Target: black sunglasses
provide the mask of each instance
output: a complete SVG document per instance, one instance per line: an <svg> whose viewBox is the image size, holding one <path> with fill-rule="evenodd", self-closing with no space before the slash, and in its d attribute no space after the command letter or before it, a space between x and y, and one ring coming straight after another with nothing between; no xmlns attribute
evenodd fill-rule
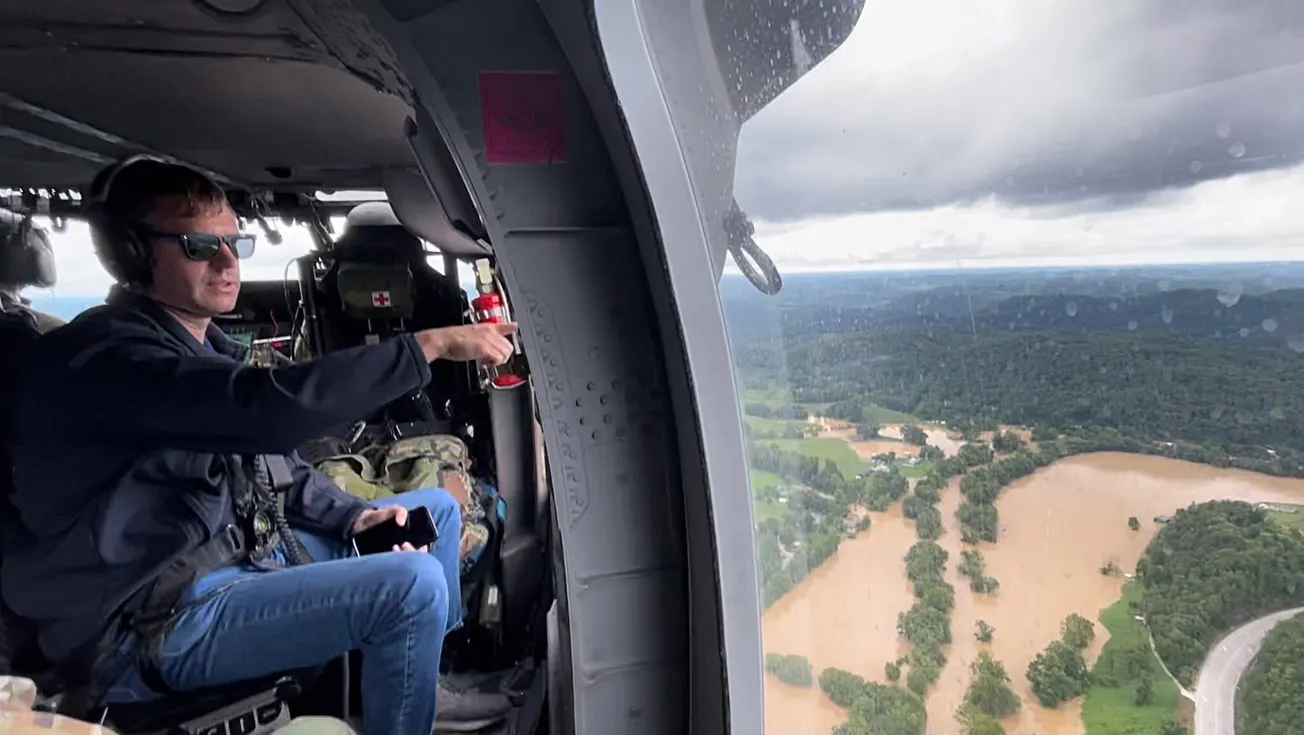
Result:
<svg viewBox="0 0 1304 735"><path fill-rule="evenodd" d="M174 240L180 244L186 257L195 261L208 261L217 257L224 244L239 259L247 259L254 254L256 242L256 235L248 233L241 233L233 235L219 235L208 233L190 233L182 234L162 232L143 227L139 233L142 238Z"/></svg>

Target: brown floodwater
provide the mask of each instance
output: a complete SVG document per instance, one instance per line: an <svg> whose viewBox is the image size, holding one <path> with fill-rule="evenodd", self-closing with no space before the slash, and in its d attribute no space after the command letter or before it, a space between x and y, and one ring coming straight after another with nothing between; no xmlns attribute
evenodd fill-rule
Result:
<svg viewBox="0 0 1304 735"><path fill-rule="evenodd" d="M958 453L961 445L966 442L962 439L953 436L945 427L932 424L921 424L920 427L928 438L928 444L939 447L947 457L954 456ZM880 429L880 436L900 439L902 424L887 424Z"/></svg>
<svg viewBox="0 0 1304 735"><path fill-rule="evenodd" d="M923 448L900 441L869 440L871 441L853 441L849 442L852 448L861 459L869 460L878 454L893 453L899 458L917 457Z"/></svg>
<svg viewBox="0 0 1304 735"><path fill-rule="evenodd" d="M884 665L908 652L908 645L897 638L896 617L913 603L912 591L902 572L904 554L916 540L913 524L902 517L899 505L884 513L873 513L870 530L842 543L835 555L766 612L764 619L764 651L806 655L818 672L829 666L844 669L877 681L885 681ZM766 702L766 732L778 735L815 733L825 735L846 719L845 711L831 703L816 686L809 689L790 687L767 675Z"/></svg>
<svg viewBox="0 0 1304 735"><path fill-rule="evenodd" d="M1101 453L1068 458L1007 487L998 502L1001 518L1000 542L981 545L989 575L1001 582L998 596L974 595L956 571L962 546L954 512L960 501L958 481L951 482L940 505L948 533L938 542L950 552L947 577L956 588L956 608L952 616L953 643L948 649L948 664L928 699L930 735L946 735L960 731L953 715L969 682L968 668L982 646L973 636L977 620L986 620L996 631L988 650L1007 667L1014 688L1023 700L1023 712L1003 722L1009 735L1081 735L1080 700L1054 711L1039 708L1027 687L1024 671L1036 653L1057 636L1062 619L1074 611L1097 623L1097 636L1090 654L1097 655L1107 635L1097 621L1098 612L1118 600L1123 579L1102 576L1098 569L1110 560L1129 573L1158 526L1151 520L1192 503L1220 498L1264 502L1304 502L1304 482L1147 456ZM900 516L899 506L886 513L874 513L871 530L843 543L836 555L766 612L763 622L765 651L807 655L817 672L831 666L848 670L875 681L885 681L884 665L909 650L895 634L896 616L914 602L904 575L904 553L916 540L912 524ZM828 701L817 688L792 689L767 676L766 730L777 735L823 735L845 719L845 712ZM1138 516L1143 527L1136 533L1127 528L1128 516Z"/></svg>

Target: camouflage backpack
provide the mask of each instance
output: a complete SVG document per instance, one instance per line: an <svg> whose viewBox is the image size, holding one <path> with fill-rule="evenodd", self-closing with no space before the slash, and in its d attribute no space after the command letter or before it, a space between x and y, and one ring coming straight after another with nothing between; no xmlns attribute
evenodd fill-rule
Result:
<svg viewBox="0 0 1304 735"><path fill-rule="evenodd" d="M390 445L381 464L379 480L396 494L422 488L441 487L452 495L462 507L463 532L460 547L460 557L464 562L478 555L488 543L490 530L486 522L483 504L469 470L471 462L467 447L459 438L447 435L434 435L401 439Z"/></svg>
<svg viewBox="0 0 1304 735"><path fill-rule="evenodd" d="M341 440L320 440L301 450L302 455L345 491L364 500L373 501L417 489L439 487L450 493L461 506L463 528L460 549L463 571L467 570L485 548L491 536L490 523L486 516L483 486L474 482L470 473L471 460L466 446L458 437L447 435L432 435L401 439L387 446L376 445L351 453ZM495 506L500 516L503 511Z"/></svg>

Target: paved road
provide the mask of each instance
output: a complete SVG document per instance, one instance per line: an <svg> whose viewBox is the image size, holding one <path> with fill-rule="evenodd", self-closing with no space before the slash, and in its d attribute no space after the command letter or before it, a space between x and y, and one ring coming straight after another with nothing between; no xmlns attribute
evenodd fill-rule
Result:
<svg viewBox="0 0 1304 735"><path fill-rule="evenodd" d="M1196 692L1195 735L1235 735L1235 704L1237 687L1241 678L1257 653L1265 637L1277 623L1304 611L1303 607L1271 614L1253 621L1235 630L1216 645L1201 667Z"/></svg>

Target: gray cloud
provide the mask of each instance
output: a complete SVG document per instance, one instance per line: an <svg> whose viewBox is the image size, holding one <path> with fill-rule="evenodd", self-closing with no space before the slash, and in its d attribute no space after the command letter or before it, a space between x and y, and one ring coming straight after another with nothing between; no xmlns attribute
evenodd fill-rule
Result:
<svg viewBox="0 0 1304 735"><path fill-rule="evenodd" d="M987 3L963 3L950 0L871 0L847 44L743 126L735 191L753 217L774 221L879 210L926 208L994 196L1014 204L1086 205L1092 209L1134 205L1153 191L1304 162L1304 3L1267 0L998 0ZM988 5L977 27L963 27L960 6Z"/></svg>

